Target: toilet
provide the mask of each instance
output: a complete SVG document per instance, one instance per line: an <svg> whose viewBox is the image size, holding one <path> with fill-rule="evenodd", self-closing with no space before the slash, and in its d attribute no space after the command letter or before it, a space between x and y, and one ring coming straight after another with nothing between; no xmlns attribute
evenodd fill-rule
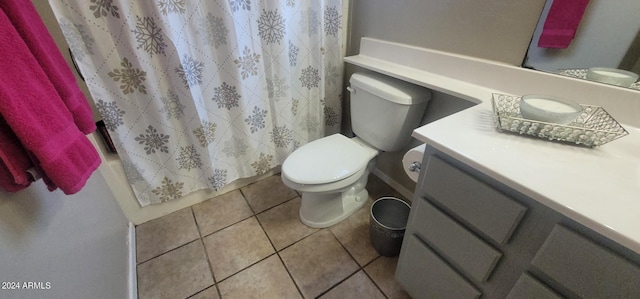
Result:
<svg viewBox="0 0 640 299"><path fill-rule="evenodd" d="M375 166L375 157L382 151L398 151L409 143L412 131L419 125L431 95L428 89L376 73L354 73L350 78L350 101L352 129L356 137L349 138L339 133L315 140L300 147L285 159L281 169L283 183L290 188L299 191L302 195L300 213L300 219L305 225L316 228L328 227L342 221L365 204L368 198L366 187L368 176Z"/></svg>

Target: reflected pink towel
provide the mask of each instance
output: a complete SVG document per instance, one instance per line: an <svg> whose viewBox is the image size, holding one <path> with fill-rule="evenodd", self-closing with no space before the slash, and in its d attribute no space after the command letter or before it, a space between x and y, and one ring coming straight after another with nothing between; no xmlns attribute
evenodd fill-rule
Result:
<svg viewBox="0 0 640 299"><path fill-rule="evenodd" d="M589 0L553 0L553 2L546 19L543 30L538 42L538 46L544 48L567 48L570 44L574 37L584 13L589 2Z"/></svg>
<svg viewBox="0 0 640 299"><path fill-rule="evenodd" d="M19 166L24 168L24 157L30 157L31 163L44 171L45 179L51 191L57 187L67 194L71 194L80 190L101 162L96 150L84 134L95 128L91 115L88 104L76 86L72 86L75 82L64 60L47 59L55 56L53 52L60 54L55 46L44 41L48 51L37 45L39 40L25 41L31 38L39 38L49 34L30 1L18 0L1 0L0 9L0 64L0 113L17 138L20 144L5 135L1 142L13 142L11 146L2 145L7 156L3 159L4 168L8 170L12 162L20 161ZM17 22L23 26L17 32L13 19L21 19ZM15 149L21 147L26 150L17 153ZM68 71L57 71L66 67Z"/></svg>

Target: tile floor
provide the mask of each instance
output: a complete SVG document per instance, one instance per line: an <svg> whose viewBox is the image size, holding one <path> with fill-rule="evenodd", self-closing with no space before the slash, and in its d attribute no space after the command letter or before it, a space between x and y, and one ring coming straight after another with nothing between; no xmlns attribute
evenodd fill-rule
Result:
<svg viewBox="0 0 640 299"><path fill-rule="evenodd" d="M239 189L140 225L136 229L138 290L139 298L357 298L410 298L393 279L397 258L380 257L370 244L368 227L370 206L374 199L384 196L403 197L375 176L370 176L368 186L370 197L367 205L342 222L326 229L312 229L301 223L298 217L300 195L282 184L280 176L276 175Z"/></svg>

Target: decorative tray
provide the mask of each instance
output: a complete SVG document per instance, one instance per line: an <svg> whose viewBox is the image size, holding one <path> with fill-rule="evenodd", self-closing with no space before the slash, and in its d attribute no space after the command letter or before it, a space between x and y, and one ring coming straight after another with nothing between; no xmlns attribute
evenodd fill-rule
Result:
<svg viewBox="0 0 640 299"><path fill-rule="evenodd" d="M587 73L588 69L584 68L580 69L559 69L557 73L561 75L575 78L587 80ZM629 88L633 89L640 90L640 81L633 83Z"/></svg>
<svg viewBox="0 0 640 299"><path fill-rule="evenodd" d="M601 107L580 104L584 109L582 113L573 121L565 125L544 122L522 118L519 106L521 97L494 93L492 97L492 103L494 111L495 121L497 129L502 132L511 132L525 135L529 135L541 138L592 147L598 146L612 141L628 134L626 130L609 114Z"/></svg>

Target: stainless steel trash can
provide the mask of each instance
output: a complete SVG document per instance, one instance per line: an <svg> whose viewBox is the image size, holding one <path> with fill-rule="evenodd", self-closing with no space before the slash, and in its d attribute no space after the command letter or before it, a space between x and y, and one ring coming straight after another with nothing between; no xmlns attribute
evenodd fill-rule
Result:
<svg viewBox="0 0 640 299"><path fill-rule="evenodd" d="M400 199L393 197L383 197L376 200L371 207L370 216L370 235L371 243L375 250L383 256L395 256L399 254L410 210L409 204Z"/></svg>

